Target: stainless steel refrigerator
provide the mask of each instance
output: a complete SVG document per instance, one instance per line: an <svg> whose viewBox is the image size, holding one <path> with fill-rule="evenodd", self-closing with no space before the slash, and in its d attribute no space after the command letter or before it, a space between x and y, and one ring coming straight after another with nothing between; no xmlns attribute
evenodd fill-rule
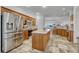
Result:
<svg viewBox="0 0 79 59"><path fill-rule="evenodd" d="M20 16L17 16L18 15L12 14L12 13L7 13L7 12L2 13L2 52L7 52L13 49L22 43L22 40L20 38L18 42L16 39L14 39L15 37L13 33L19 31L19 29L17 27L18 24L20 24L18 23L20 18ZM18 20L17 22L16 20ZM18 43L20 41L20 43ZM18 30L17 29L18 29Z"/></svg>

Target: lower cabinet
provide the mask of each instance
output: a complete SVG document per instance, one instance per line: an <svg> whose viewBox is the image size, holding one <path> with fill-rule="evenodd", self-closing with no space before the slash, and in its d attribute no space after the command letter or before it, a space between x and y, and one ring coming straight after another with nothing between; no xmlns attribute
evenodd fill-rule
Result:
<svg viewBox="0 0 79 59"><path fill-rule="evenodd" d="M71 32L68 32L68 40L71 42L73 42L73 31L69 31Z"/></svg>
<svg viewBox="0 0 79 59"><path fill-rule="evenodd" d="M42 51L44 51L47 45L49 39L50 33L49 32L45 34L37 33L33 33L32 36L32 48Z"/></svg>
<svg viewBox="0 0 79 59"><path fill-rule="evenodd" d="M68 41L73 42L73 31L71 31L63 29L54 29L52 33L53 34L59 35L67 38Z"/></svg>
<svg viewBox="0 0 79 59"><path fill-rule="evenodd" d="M29 38L28 31L29 30L24 30L23 33L23 39L25 40Z"/></svg>

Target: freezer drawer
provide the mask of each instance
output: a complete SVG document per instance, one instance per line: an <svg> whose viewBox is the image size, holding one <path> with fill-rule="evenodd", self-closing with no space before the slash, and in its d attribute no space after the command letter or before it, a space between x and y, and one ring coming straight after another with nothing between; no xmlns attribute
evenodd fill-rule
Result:
<svg viewBox="0 0 79 59"><path fill-rule="evenodd" d="M16 40L14 40L11 38L6 38L8 39L3 39L2 44L2 52L7 52L12 49L16 47Z"/></svg>

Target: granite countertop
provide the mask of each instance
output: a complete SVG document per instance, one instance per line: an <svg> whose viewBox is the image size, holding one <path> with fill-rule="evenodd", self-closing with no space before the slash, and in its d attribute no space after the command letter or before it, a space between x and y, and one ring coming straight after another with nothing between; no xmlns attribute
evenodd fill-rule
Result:
<svg viewBox="0 0 79 59"><path fill-rule="evenodd" d="M57 29L63 29L67 31L72 31L73 33L73 30L71 30L63 28L54 28Z"/></svg>
<svg viewBox="0 0 79 59"><path fill-rule="evenodd" d="M18 34L23 32L13 32L13 34Z"/></svg>
<svg viewBox="0 0 79 59"><path fill-rule="evenodd" d="M22 29L24 31L29 29Z"/></svg>
<svg viewBox="0 0 79 59"><path fill-rule="evenodd" d="M33 26L30 28L26 28L22 30L33 30L37 29L37 28Z"/></svg>
<svg viewBox="0 0 79 59"><path fill-rule="evenodd" d="M36 33L45 34L49 32L51 30L49 29L45 30L37 30L32 32L32 33Z"/></svg>

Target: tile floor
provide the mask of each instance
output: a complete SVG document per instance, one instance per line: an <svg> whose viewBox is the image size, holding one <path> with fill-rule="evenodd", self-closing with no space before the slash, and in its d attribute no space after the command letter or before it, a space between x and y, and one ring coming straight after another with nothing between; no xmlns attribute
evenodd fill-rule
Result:
<svg viewBox="0 0 79 59"><path fill-rule="evenodd" d="M24 41L22 45L15 49L9 52L10 53L77 53L78 51L78 49L75 45L75 44L68 42L66 38L64 37L63 37L56 35L51 35L47 46L45 50L46 51L42 51L44 52L34 49L32 49L32 37L31 37L27 40Z"/></svg>

